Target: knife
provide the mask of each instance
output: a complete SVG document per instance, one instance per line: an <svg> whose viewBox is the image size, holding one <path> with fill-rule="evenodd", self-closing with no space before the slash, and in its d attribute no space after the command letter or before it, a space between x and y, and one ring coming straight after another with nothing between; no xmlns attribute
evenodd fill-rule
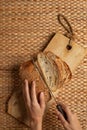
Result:
<svg viewBox="0 0 87 130"><path fill-rule="evenodd" d="M56 104L56 107L59 112L61 112L61 113L65 119L66 120L67 120L67 116L61 105L62 104L58 104L55 97L53 93L46 82L40 71L35 62L34 58L32 58L32 62L34 66L39 73L44 82L45 82L46 86L48 89Z"/></svg>

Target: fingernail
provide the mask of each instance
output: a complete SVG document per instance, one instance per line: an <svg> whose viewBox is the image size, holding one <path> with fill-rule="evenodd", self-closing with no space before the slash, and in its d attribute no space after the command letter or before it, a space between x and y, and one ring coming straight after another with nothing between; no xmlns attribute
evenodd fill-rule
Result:
<svg viewBox="0 0 87 130"><path fill-rule="evenodd" d="M29 80L25 79L25 83Z"/></svg>
<svg viewBox="0 0 87 130"><path fill-rule="evenodd" d="M35 81L32 81L32 84L35 85Z"/></svg>
<svg viewBox="0 0 87 130"><path fill-rule="evenodd" d="M43 91L42 93L41 91L41 95L44 95Z"/></svg>

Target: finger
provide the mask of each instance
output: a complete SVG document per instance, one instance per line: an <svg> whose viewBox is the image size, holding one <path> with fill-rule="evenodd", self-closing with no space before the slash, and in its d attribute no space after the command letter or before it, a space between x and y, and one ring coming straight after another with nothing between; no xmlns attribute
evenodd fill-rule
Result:
<svg viewBox="0 0 87 130"><path fill-rule="evenodd" d="M30 98L29 91L28 80L25 80L25 86L23 88L23 94L25 102L27 105L30 105Z"/></svg>
<svg viewBox="0 0 87 130"><path fill-rule="evenodd" d="M41 108L45 109L45 102L44 93L42 91L40 94L40 104Z"/></svg>
<svg viewBox="0 0 87 130"><path fill-rule="evenodd" d="M33 103L37 102L36 91L36 85L34 80L31 84L31 93L30 91L31 97L30 95L32 102Z"/></svg>
<svg viewBox="0 0 87 130"><path fill-rule="evenodd" d="M68 123L63 116L59 111L56 111L56 115L57 115L59 120L61 121L62 125L66 128L68 128L69 123L68 125Z"/></svg>

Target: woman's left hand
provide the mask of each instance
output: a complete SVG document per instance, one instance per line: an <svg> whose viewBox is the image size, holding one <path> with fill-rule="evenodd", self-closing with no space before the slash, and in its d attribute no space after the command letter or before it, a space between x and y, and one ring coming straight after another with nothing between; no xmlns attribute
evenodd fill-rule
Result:
<svg viewBox="0 0 87 130"><path fill-rule="evenodd" d="M43 129L42 128L42 121L45 109L45 105L44 94L45 93L41 92L39 98L39 102L38 102L36 94L36 90L35 87L36 89L35 81L32 82L30 86L28 83L28 80L25 80L25 86L23 88L23 95L25 103L27 110L28 115L30 118L31 122L31 126L32 130L34 129L39 130Z"/></svg>

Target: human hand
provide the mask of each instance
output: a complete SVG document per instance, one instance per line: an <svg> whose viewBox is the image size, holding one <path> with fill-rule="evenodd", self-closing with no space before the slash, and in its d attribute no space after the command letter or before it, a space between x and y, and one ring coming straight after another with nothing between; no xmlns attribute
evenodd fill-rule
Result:
<svg viewBox="0 0 87 130"><path fill-rule="evenodd" d="M36 88L35 90L36 84L35 86L35 81L32 82L31 85L28 85L28 81L26 80L25 80L25 86L23 88L23 95L27 111L28 114L30 118L31 122L30 122L32 130L34 129L35 130L41 130L42 128L42 119L44 114L45 106L44 94L45 93L41 92L39 98L39 102L38 102L36 94Z"/></svg>
<svg viewBox="0 0 87 130"><path fill-rule="evenodd" d="M67 117L67 122L65 119L62 115L58 110L56 110L56 114L58 118L58 120L59 118L62 124L66 130L82 130L81 126L76 114L71 112L71 111L68 106L64 105L65 104L60 103L63 109L66 113Z"/></svg>

